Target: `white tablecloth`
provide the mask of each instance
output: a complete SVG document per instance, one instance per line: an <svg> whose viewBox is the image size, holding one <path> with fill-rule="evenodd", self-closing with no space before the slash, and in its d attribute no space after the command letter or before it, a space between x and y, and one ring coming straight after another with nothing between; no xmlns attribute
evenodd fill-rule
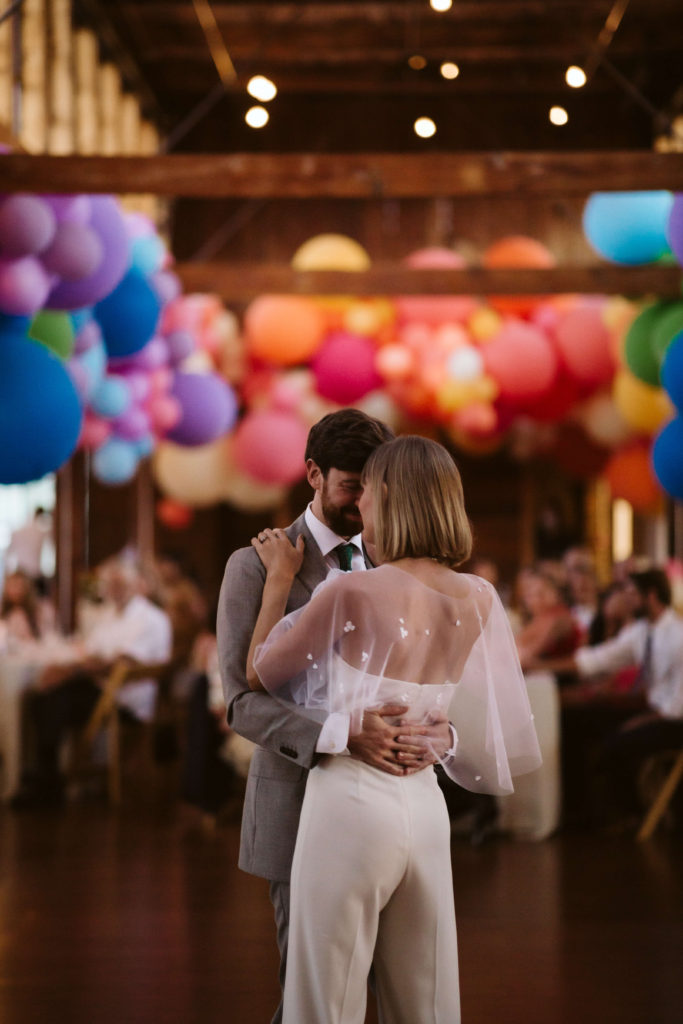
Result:
<svg viewBox="0 0 683 1024"><path fill-rule="evenodd" d="M514 794L499 798L499 826L517 839L542 840L552 834L559 826L561 810L560 728L560 706L558 686L554 675L546 672L535 672L524 675L543 761L542 765L534 772L514 778Z"/></svg>

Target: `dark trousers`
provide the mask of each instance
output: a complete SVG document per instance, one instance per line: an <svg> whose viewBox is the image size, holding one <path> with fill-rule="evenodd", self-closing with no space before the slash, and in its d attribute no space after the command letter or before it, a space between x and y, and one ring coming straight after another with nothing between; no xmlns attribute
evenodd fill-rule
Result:
<svg viewBox="0 0 683 1024"><path fill-rule="evenodd" d="M596 759L597 780L607 812L620 816L642 814L642 809L637 786L639 771L645 760L651 756L671 750L678 751L683 745L683 719L657 718L629 726L628 722L607 737L598 749Z"/></svg>
<svg viewBox="0 0 683 1024"><path fill-rule="evenodd" d="M68 732L85 725L96 704L101 692L94 679L84 673L76 673L67 680L51 689L34 693L31 698L29 711L33 724L35 738L37 779L38 784L48 789L59 788L62 782L59 770L59 755L60 747Z"/></svg>
<svg viewBox="0 0 683 1024"><path fill-rule="evenodd" d="M221 758L219 753L225 737L208 707L208 681L205 674L200 674L195 682L188 705L186 732L186 746L182 778L182 796L184 800L206 812L213 814L217 813L235 790L238 780L232 767Z"/></svg>

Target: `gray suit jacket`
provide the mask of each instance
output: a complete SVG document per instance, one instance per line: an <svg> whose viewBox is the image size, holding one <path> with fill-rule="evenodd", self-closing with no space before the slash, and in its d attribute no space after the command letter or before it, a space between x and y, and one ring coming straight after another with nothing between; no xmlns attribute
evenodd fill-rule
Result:
<svg viewBox="0 0 683 1024"><path fill-rule="evenodd" d="M286 708L266 693L250 691L246 679L246 660L254 625L259 612L266 571L253 547L238 549L228 560L220 595L217 626L219 661L230 725L238 733L258 744L251 763L243 811L239 865L245 871L275 881L288 881L308 771L316 762L316 747L321 725ZM290 612L307 604L315 587L327 576L327 567L319 548L306 525L303 514L285 531L293 543L303 533L306 544L302 567L292 586L286 610Z"/></svg>

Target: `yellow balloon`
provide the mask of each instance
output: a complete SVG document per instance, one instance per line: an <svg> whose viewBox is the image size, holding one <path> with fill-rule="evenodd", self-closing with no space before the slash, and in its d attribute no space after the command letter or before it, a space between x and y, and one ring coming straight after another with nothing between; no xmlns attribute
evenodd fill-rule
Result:
<svg viewBox="0 0 683 1024"><path fill-rule="evenodd" d="M206 507L219 503L223 498L229 470L225 437L202 446L181 446L163 440L155 450L152 463L154 479L164 495L191 507Z"/></svg>
<svg viewBox="0 0 683 1024"><path fill-rule="evenodd" d="M652 386L643 382L626 370L620 370L616 375L613 386L613 396L615 404L625 422L639 433L651 435L658 431L663 424L674 415L674 408L667 395L662 388Z"/></svg>
<svg viewBox="0 0 683 1024"><path fill-rule="evenodd" d="M333 270L346 271L365 271L371 266L370 256L359 243L345 235L329 233L315 236L303 243L296 252L292 260L292 268L298 271Z"/></svg>
<svg viewBox="0 0 683 1024"><path fill-rule="evenodd" d="M343 319L344 327L352 333L367 337L371 337L382 328L393 324L396 318L395 308L388 300L378 299L360 300L353 303L347 310Z"/></svg>
<svg viewBox="0 0 683 1024"><path fill-rule="evenodd" d="M476 310L469 319L467 325L472 336L478 341L485 342L494 336L500 329L502 322L501 316L494 310L489 307L484 306Z"/></svg>

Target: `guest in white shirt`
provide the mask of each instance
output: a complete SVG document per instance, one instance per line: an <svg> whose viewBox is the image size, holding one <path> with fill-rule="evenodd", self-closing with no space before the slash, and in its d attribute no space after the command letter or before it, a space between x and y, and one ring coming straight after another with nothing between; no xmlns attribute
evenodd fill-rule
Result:
<svg viewBox="0 0 683 1024"><path fill-rule="evenodd" d="M136 565L128 560L112 559L103 564L97 573L103 598L111 605L110 611L99 620L85 640L83 658L76 662L49 666L43 671L31 708L36 734L37 760L37 776L27 791L20 792L13 803L17 807L56 802L62 798L63 783L58 766L59 747L68 730L86 722L98 699L102 680L117 659L123 657L142 664L167 662L171 656L172 632L169 617L143 595L143 577ZM144 679L124 685L116 696L120 710L138 721L148 721L153 717L156 698L156 682Z"/></svg>

